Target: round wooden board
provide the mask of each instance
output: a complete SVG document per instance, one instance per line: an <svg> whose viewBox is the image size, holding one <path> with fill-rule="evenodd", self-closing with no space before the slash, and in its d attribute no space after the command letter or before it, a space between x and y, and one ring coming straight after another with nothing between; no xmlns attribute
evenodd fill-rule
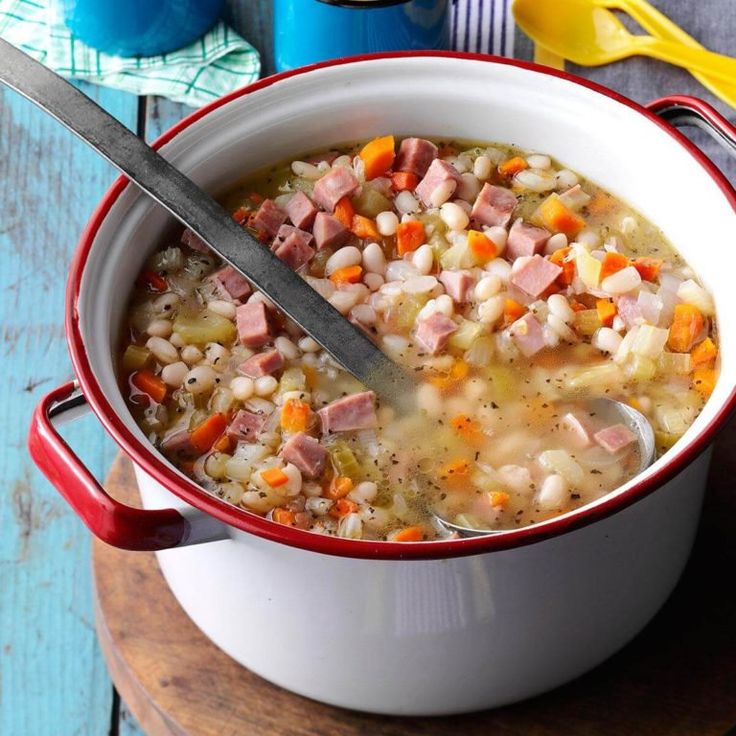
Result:
<svg viewBox="0 0 736 736"><path fill-rule="evenodd" d="M736 554L736 501L730 485L736 471L736 434L736 425L718 447L703 527L693 558L680 587L652 624L628 647L594 672L554 692L528 702L490 712L452 718L386 718L329 707L286 692L242 668L210 642L186 616L167 587L153 554L119 551L95 541L93 559L96 594L96 622L100 642L117 689L149 736L358 736L404 736L408 734L480 736L576 736L634 734L678 736L721 736L736 720L736 595L732 581ZM117 498L136 506L138 497L130 462L118 457L107 479L107 489Z"/></svg>

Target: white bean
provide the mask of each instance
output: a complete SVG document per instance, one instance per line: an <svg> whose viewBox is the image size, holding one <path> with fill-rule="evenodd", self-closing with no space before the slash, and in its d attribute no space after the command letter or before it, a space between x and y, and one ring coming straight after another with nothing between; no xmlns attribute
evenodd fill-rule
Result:
<svg viewBox="0 0 736 736"><path fill-rule="evenodd" d="M414 294L425 294L434 290L438 283L437 279L434 276L426 275L411 277L402 283L402 289L405 293Z"/></svg>
<svg viewBox="0 0 736 736"><path fill-rule="evenodd" d="M190 368L182 361L178 361L164 366L161 372L161 378L166 384L174 388L180 388Z"/></svg>
<svg viewBox="0 0 736 736"><path fill-rule="evenodd" d="M354 320L363 325L368 326L375 324L376 320L376 312L374 308L368 304L357 304L350 312L350 319Z"/></svg>
<svg viewBox="0 0 736 736"><path fill-rule="evenodd" d="M416 397L417 407L421 410L426 412L429 417L434 418L441 416L443 409L443 403L441 393L439 388L429 383L423 383L418 387Z"/></svg>
<svg viewBox="0 0 736 736"><path fill-rule="evenodd" d="M208 302L207 309L219 315L229 319L234 319L236 314L236 305L232 302L221 300L215 300Z"/></svg>
<svg viewBox="0 0 736 736"><path fill-rule="evenodd" d="M372 502L375 498L378 492L378 486L376 483L369 481L365 481L356 485L354 489L347 494L347 498L352 501L359 504Z"/></svg>
<svg viewBox="0 0 736 736"><path fill-rule="evenodd" d="M614 273L601 281L601 288L606 292L612 294L624 294L638 287L641 283L641 276L635 267L629 266Z"/></svg>
<svg viewBox="0 0 736 736"><path fill-rule="evenodd" d="M568 243L568 237L563 233L558 233L551 236L548 240L545 246L545 253L550 255L559 249L567 247Z"/></svg>
<svg viewBox="0 0 736 736"><path fill-rule="evenodd" d="M385 278L387 282L401 281L420 275L417 269L411 261L399 260L391 261L387 266L385 272Z"/></svg>
<svg viewBox="0 0 736 736"><path fill-rule="evenodd" d="M501 290L502 282L500 278L496 275L489 275L482 278L475 287L474 294L475 300L480 302L485 301L494 296Z"/></svg>
<svg viewBox="0 0 736 736"><path fill-rule="evenodd" d="M256 379L254 383L255 394L260 397L264 398L272 395L278 386L278 382L277 379L270 375L268 376L263 376Z"/></svg>
<svg viewBox="0 0 736 736"><path fill-rule="evenodd" d="M312 338L308 336L305 336L298 341L298 346L300 350L306 353L313 353L318 352L321 348L319 344Z"/></svg>
<svg viewBox="0 0 736 736"><path fill-rule="evenodd" d="M502 296L496 295L480 303L478 307L478 316L480 321L486 324L494 324L502 316L505 305L505 300Z"/></svg>
<svg viewBox="0 0 736 736"><path fill-rule="evenodd" d="M173 327L171 321L167 319L156 319L151 322L146 330L149 335L164 338L170 337L173 331Z"/></svg>
<svg viewBox="0 0 736 736"><path fill-rule="evenodd" d="M215 371L209 366L196 366L187 373L184 380L184 387L193 394L199 394L211 391L214 386L217 377Z"/></svg>
<svg viewBox="0 0 736 736"><path fill-rule="evenodd" d="M325 516L329 511L334 503L334 500L318 497L309 497L305 503L305 509L315 516Z"/></svg>
<svg viewBox="0 0 736 736"><path fill-rule="evenodd" d="M430 196L430 203L432 207L439 207L447 201L452 196L457 186L455 179L449 179L439 184L432 192Z"/></svg>
<svg viewBox="0 0 736 736"><path fill-rule="evenodd" d="M557 509L561 508L565 502L568 491L568 482L560 475L555 473L547 476L543 482L537 497L537 501L541 508L548 510Z"/></svg>
<svg viewBox="0 0 736 736"><path fill-rule="evenodd" d="M382 248L376 243L369 243L363 251L362 256L363 267L367 272L381 274L385 273L386 263L385 255Z"/></svg>
<svg viewBox="0 0 736 736"><path fill-rule="evenodd" d="M291 165L292 172L298 177L314 181L322 177L323 172L318 169L318 167L307 162L299 161L294 161Z"/></svg>
<svg viewBox="0 0 736 736"><path fill-rule="evenodd" d="M158 361L165 365L179 361L179 354L176 348L169 341L162 337L153 336L146 342L146 346Z"/></svg>
<svg viewBox="0 0 736 736"><path fill-rule="evenodd" d="M408 191L404 190L397 195L394 200L394 205L401 215L420 211L420 206L416 198Z"/></svg>
<svg viewBox="0 0 736 736"><path fill-rule="evenodd" d="M480 180L485 181L490 178L492 171L492 163L490 158L485 155L479 155L474 162L473 171L474 175Z"/></svg>
<svg viewBox="0 0 736 736"><path fill-rule="evenodd" d="M279 336L274 340L275 347L283 357L285 359L290 360L294 360L298 359L300 355L300 351L296 344L288 338L284 336Z"/></svg>
<svg viewBox="0 0 736 736"><path fill-rule="evenodd" d="M237 376L230 381L230 388L235 398L240 401L246 401L254 395L255 388L253 379L245 376Z"/></svg>
<svg viewBox="0 0 736 736"><path fill-rule="evenodd" d="M457 231L462 231L469 225L469 218L466 212L456 204L451 202L445 202L440 209L440 216L444 223L451 229Z"/></svg>
<svg viewBox="0 0 736 736"><path fill-rule="evenodd" d="M391 211L385 211L378 214L376 218L376 222L377 228L380 234L386 236L391 236L396 234L399 222L396 214Z"/></svg>
<svg viewBox="0 0 736 736"><path fill-rule="evenodd" d="M434 264L434 252L429 244L424 243L411 255L411 260L414 266L420 274L425 275L430 273Z"/></svg>
<svg viewBox="0 0 736 736"><path fill-rule="evenodd" d="M186 345L181 351L181 357L183 361L190 365L197 363L203 359L204 355L195 345Z"/></svg>
<svg viewBox="0 0 736 736"><path fill-rule="evenodd" d="M230 357L230 351L226 348L218 343L211 342L206 345L204 353L208 363L213 366L216 370L221 372L226 370L228 361Z"/></svg>
<svg viewBox="0 0 736 736"><path fill-rule="evenodd" d="M342 289L335 292L329 299L329 303L343 315L347 315L352 308L357 304L360 299L360 294L361 293Z"/></svg>
<svg viewBox="0 0 736 736"><path fill-rule="evenodd" d="M547 318L547 323L554 333L555 333L563 340L569 343L573 343L577 342L577 336L562 318L556 314L550 313Z"/></svg>
<svg viewBox="0 0 736 736"><path fill-rule="evenodd" d="M533 154L528 156L526 160L530 168L537 169L549 169L551 166L551 161L550 157L545 155L539 154Z"/></svg>
<svg viewBox="0 0 736 736"><path fill-rule="evenodd" d="M478 178L472 173L463 173L461 177L461 182L458 186L455 192L456 198L467 203L474 202L480 192L481 184Z"/></svg>
<svg viewBox="0 0 736 736"><path fill-rule="evenodd" d="M558 171L555 176L558 187L562 189L566 189L571 188L577 184L579 180L577 175L573 172L566 169Z"/></svg>
<svg viewBox="0 0 736 736"><path fill-rule="evenodd" d="M498 276L501 280L504 283L508 282L511 274L511 264L503 258L496 258L485 265L485 271L490 274Z"/></svg>
<svg viewBox="0 0 736 736"><path fill-rule="evenodd" d="M381 288L384 283L384 277L377 273L366 273L364 276L363 281L366 286L370 291L374 292Z"/></svg>
<svg viewBox="0 0 736 736"><path fill-rule="evenodd" d="M451 317L454 313L454 304L453 300L449 295L443 294L436 298L435 302L436 310L448 317Z"/></svg>
<svg viewBox="0 0 736 736"><path fill-rule="evenodd" d="M588 229L589 230L584 230L577 235L576 241L590 249L599 247L601 243L601 239L599 234L596 231Z"/></svg>
<svg viewBox="0 0 736 736"><path fill-rule="evenodd" d="M329 276L336 271L343 268L358 265L362 262L362 253L356 246L345 246L336 251L327 261L325 265L325 274Z"/></svg>
<svg viewBox="0 0 736 736"><path fill-rule="evenodd" d="M179 296L173 292L169 292L160 296L153 301L152 306L155 312L160 313L171 312L173 308L179 304L180 300Z"/></svg>
<svg viewBox="0 0 736 736"><path fill-rule="evenodd" d="M597 349L610 354L616 354L623 340L622 336L616 330L606 327L600 327L594 334L590 343Z"/></svg>
<svg viewBox="0 0 736 736"><path fill-rule="evenodd" d="M174 332L170 337L169 340L176 348L182 348L186 345L185 341L179 333Z"/></svg>
<svg viewBox="0 0 736 736"><path fill-rule="evenodd" d="M487 238L493 242L496 247L497 255L500 255L505 249L508 237L508 232L504 227L498 226L493 226L484 230L484 233Z"/></svg>
<svg viewBox="0 0 736 736"><path fill-rule="evenodd" d="M575 315L574 311L570 306L566 298L560 294L553 294L548 298L547 302L550 312L569 324L573 321Z"/></svg>

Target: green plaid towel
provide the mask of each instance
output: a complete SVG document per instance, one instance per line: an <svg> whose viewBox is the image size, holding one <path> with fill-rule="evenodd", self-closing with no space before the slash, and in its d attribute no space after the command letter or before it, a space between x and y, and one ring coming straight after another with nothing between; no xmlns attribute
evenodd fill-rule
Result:
<svg viewBox="0 0 736 736"><path fill-rule="evenodd" d="M257 79L260 71L260 56L251 45L221 22L196 42L177 51L157 56L124 58L99 52L77 40L56 16L53 0L0 0L0 36L63 76L119 89L140 95L160 95L196 108Z"/></svg>

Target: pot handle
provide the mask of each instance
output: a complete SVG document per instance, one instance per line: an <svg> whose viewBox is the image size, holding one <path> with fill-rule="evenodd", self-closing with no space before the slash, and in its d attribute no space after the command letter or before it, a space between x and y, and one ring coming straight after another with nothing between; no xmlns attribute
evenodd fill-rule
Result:
<svg viewBox="0 0 736 736"><path fill-rule="evenodd" d="M699 127L704 130L736 159L736 127L712 106L699 98L686 95L672 95L655 100L647 104L646 108L671 124L676 127L691 126Z"/></svg>
<svg viewBox="0 0 736 736"><path fill-rule="evenodd" d="M206 514L196 509L186 509L181 512L174 509L144 510L131 507L113 499L92 475L59 434L55 425L77 418L88 411L88 406L76 380L56 388L41 399L33 414L28 440L29 451L36 465L71 506L94 535L104 542L122 549L140 551L153 551L228 538L227 527Z"/></svg>

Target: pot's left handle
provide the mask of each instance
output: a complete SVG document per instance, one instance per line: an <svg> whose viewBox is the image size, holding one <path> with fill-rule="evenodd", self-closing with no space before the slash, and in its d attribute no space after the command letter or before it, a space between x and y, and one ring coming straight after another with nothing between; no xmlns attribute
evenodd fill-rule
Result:
<svg viewBox="0 0 736 736"><path fill-rule="evenodd" d="M55 389L42 398L33 414L28 441L30 453L37 466L77 513L94 535L108 544L125 550L152 551L228 538L226 527L211 517L195 509L180 512L174 509L142 510L128 506L112 498L92 475L59 434L55 425L76 418L87 411L87 404L76 382L70 382Z"/></svg>

